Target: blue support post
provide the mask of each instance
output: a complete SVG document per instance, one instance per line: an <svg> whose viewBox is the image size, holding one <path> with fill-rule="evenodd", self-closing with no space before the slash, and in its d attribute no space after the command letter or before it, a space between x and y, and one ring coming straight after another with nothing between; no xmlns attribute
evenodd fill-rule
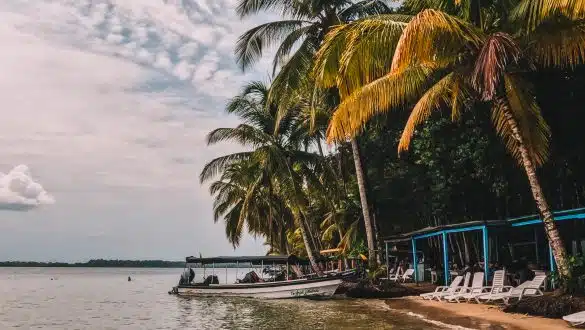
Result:
<svg viewBox="0 0 585 330"><path fill-rule="evenodd" d="M415 283L418 282L418 271L417 262L418 264L416 249L416 241L413 237L411 240L412 244L413 260L414 278Z"/></svg>
<svg viewBox="0 0 585 330"><path fill-rule="evenodd" d="M442 234L443 252L444 272L444 281L446 286L450 285L449 284L449 279L450 275L448 261L449 261L448 257L447 240L447 235L444 231Z"/></svg>
<svg viewBox="0 0 585 330"><path fill-rule="evenodd" d="M555 261L552 248L549 243L549 256L550 272L554 272L556 267L555 266ZM551 281L551 286L554 290L555 288L555 283L552 279Z"/></svg>
<svg viewBox="0 0 585 330"><path fill-rule="evenodd" d="M549 243L549 258L550 270L551 272L555 271L555 262L552 248Z"/></svg>
<svg viewBox="0 0 585 330"><path fill-rule="evenodd" d="M484 278L485 280L486 286L488 285L489 269L489 260L488 239L488 233L487 226L483 226L482 231L483 241L483 245L484 265L484 270L485 274Z"/></svg>

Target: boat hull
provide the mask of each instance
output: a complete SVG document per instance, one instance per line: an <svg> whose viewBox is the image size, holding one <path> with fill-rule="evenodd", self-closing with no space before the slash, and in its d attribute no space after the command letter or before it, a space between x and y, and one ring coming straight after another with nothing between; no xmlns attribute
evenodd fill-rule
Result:
<svg viewBox="0 0 585 330"><path fill-rule="evenodd" d="M336 278L334 279L310 280L300 280L280 282L268 282L252 284L217 285L201 286L195 285L179 286L175 288L177 294L184 296L220 296L243 297L267 299L309 298L326 298L332 296L343 280Z"/></svg>

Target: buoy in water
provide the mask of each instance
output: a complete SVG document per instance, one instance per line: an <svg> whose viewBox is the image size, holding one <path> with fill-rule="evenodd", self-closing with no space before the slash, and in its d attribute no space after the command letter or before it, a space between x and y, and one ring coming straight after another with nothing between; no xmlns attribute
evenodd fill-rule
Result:
<svg viewBox="0 0 585 330"><path fill-rule="evenodd" d="M131 281L131 277L129 275L128 277L128 281L130 282Z"/></svg>

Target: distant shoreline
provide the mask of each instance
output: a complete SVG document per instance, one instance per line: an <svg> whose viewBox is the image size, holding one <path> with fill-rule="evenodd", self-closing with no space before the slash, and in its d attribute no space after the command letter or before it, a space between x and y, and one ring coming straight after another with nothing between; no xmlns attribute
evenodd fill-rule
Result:
<svg viewBox="0 0 585 330"><path fill-rule="evenodd" d="M45 267L68 268L183 268L186 262L182 261L147 260L115 260L93 259L86 262L69 263L65 262L46 262L24 261L0 261L0 267Z"/></svg>
<svg viewBox="0 0 585 330"><path fill-rule="evenodd" d="M47 262L25 261L0 261L0 268L50 268L48 267L55 268L185 268L185 261L146 260L115 260L93 259L86 262L69 263L65 262ZM215 268L236 268L237 264L227 264L219 266ZM243 267L246 265L241 265L239 266ZM200 267L192 267L195 268L202 268Z"/></svg>

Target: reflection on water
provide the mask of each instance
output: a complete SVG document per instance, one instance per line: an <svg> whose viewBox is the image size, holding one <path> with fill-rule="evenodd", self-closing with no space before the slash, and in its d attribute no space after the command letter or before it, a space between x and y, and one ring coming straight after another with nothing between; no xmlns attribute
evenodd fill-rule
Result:
<svg viewBox="0 0 585 330"><path fill-rule="evenodd" d="M0 329L16 328L29 329L33 328L46 329L433 329L429 325L388 311L379 303L345 299L314 301L302 299L282 300L263 300L228 298L185 298L166 294L170 287L176 283L180 269L82 269L0 268ZM132 282L127 282L127 276L132 276Z"/></svg>

